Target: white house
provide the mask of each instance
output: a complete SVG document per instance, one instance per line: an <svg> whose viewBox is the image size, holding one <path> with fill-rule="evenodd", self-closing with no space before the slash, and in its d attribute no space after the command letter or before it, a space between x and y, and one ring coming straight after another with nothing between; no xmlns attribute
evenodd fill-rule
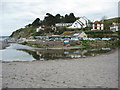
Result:
<svg viewBox="0 0 120 90"><path fill-rule="evenodd" d="M81 18L77 20L69 27L67 28L75 29L79 29L84 28L90 25L89 22L89 20L85 17L79 17Z"/></svg>
<svg viewBox="0 0 120 90"><path fill-rule="evenodd" d="M120 29L120 23L112 23L112 26L110 26L110 30L115 31L119 31Z"/></svg>
<svg viewBox="0 0 120 90"><path fill-rule="evenodd" d="M42 28L41 26L37 28L36 31L37 32L41 31L39 30L44 30L44 28Z"/></svg>
<svg viewBox="0 0 120 90"><path fill-rule="evenodd" d="M95 21L94 23L93 21L92 29L90 30L104 30L104 24L100 21Z"/></svg>

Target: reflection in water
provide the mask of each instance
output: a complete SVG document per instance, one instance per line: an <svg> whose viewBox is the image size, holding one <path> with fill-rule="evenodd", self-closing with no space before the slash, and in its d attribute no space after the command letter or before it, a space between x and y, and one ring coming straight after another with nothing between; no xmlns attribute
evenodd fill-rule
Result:
<svg viewBox="0 0 120 90"><path fill-rule="evenodd" d="M10 46L5 49L1 50L0 51L1 55L2 53L2 57L0 57L0 60L5 61L27 61L42 60L50 60L65 59L80 58L84 58L88 56L96 56L94 55L105 53L111 51L111 48L107 48L95 49L97 48L93 49L78 49L64 50L60 49L62 50L58 50L42 49L37 49L27 46L14 43L13 42Z"/></svg>
<svg viewBox="0 0 120 90"><path fill-rule="evenodd" d="M32 57L35 58L36 60L40 60L40 55L38 55L36 51L29 50L25 49L18 49L19 51L23 51L29 54L30 55L34 56Z"/></svg>
<svg viewBox="0 0 120 90"><path fill-rule="evenodd" d="M87 50L83 49L79 49L65 50L52 50L46 49L40 50L36 50L30 49L32 50L24 49L17 49L17 50L26 52L27 53L30 55L32 55L34 59L39 60L51 60L60 59L75 58L83 58L87 56L96 56L94 55L105 53L111 51L111 49L109 48L104 48L100 49L93 49Z"/></svg>

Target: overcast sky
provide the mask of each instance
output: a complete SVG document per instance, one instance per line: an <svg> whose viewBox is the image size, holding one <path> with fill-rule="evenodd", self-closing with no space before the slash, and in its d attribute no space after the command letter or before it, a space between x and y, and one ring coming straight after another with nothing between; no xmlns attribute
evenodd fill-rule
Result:
<svg viewBox="0 0 120 90"><path fill-rule="evenodd" d="M107 18L113 18L118 16L118 4L119 0L2 0L0 3L0 14L2 17L2 18L0 17L0 30L2 35L9 35L14 31L17 29L21 28L28 24L33 22L36 18L41 18L39 19L43 20L46 13L50 13L54 15L58 14L58 13L62 15L68 14L72 12L73 13L74 13L76 17L78 17L85 16L92 21L95 20L100 20L103 16L107 16Z"/></svg>

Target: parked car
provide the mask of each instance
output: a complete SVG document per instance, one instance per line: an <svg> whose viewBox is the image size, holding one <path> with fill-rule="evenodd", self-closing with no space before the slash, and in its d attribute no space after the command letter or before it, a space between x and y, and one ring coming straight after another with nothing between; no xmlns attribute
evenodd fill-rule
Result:
<svg viewBox="0 0 120 90"><path fill-rule="evenodd" d="M112 38L102 38L102 40L110 40Z"/></svg>
<svg viewBox="0 0 120 90"><path fill-rule="evenodd" d="M83 40L89 40L89 38L85 37L84 36Z"/></svg>
<svg viewBox="0 0 120 90"><path fill-rule="evenodd" d="M47 39L45 40L50 41L52 39Z"/></svg>
<svg viewBox="0 0 120 90"><path fill-rule="evenodd" d="M100 38L93 38L96 40L103 40Z"/></svg>
<svg viewBox="0 0 120 90"><path fill-rule="evenodd" d="M102 50L111 50L111 48L102 48Z"/></svg>
<svg viewBox="0 0 120 90"><path fill-rule="evenodd" d="M76 41L80 40L79 39L75 37L76 38L71 38L71 40Z"/></svg>
<svg viewBox="0 0 120 90"><path fill-rule="evenodd" d="M83 38L79 38L79 40L83 40Z"/></svg>
<svg viewBox="0 0 120 90"><path fill-rule="evenodd" d="M64 38L64 40L70 40L70 38Z"/></svg>
<svg viewBox="0 0 120 90"><path fill-rule="evenodd" d="M59 40L60 42L61 38L55 38L55 40Z"/></svg>
<svg viewBox="0 0 120 90"><path fill-rule="evenodd" d="M110 40L118 40L120 38L115 37L111 37Z"/></svg>
<svg viewBox="0 0 120 90"><path fill-rule="evenodd" d="M89 40L96 40L93 38L89 38Z"/></svg>
<svg viewBox="0 0 120 90"><path fill-rule="evenodd" d="M54 41L54 39L52 38L48 39L45 40L49 41Z"/></svg>

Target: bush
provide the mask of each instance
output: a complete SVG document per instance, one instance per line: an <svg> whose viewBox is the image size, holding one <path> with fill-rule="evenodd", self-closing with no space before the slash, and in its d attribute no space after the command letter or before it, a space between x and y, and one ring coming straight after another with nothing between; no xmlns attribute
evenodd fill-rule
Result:
<svg viewBox="0 0 120 90"><path fill-rule="evenodd" d="M25 45L29 44L25 41L25 42L20 43L20 44Z"/></svg>

